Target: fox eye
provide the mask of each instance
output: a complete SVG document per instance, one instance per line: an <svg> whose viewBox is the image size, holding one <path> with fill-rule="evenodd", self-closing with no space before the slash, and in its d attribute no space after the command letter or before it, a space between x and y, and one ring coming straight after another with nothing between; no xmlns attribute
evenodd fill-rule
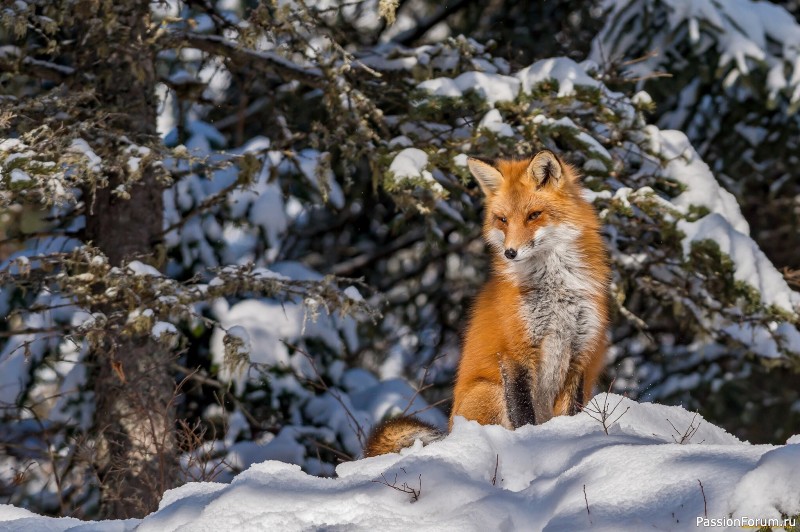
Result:
<svg viewBox="0 0 800 532"><path fill-rule="evenodd" d="M541 214L543 212L539 211L534 211L529 214L528 219L530 221L537 219Z"/></svg>
<svg viewBox="0 0 800 532"><path fill-rule="evenodd" d="M508 221L506 217L505 216L495 215L495 218L498 220L503 224L507 224Z"/></svg>

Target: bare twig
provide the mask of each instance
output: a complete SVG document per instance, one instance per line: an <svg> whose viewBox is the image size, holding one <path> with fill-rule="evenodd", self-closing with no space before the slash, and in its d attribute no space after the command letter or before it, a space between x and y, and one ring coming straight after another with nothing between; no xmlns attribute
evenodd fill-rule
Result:
<svg viewBox="0 0 800 532"><path fill-rule="evenodd" d="M411 502L416 502L420 498L422 486L421 477L421 473L418 477L419 481L418 488L414 489L405 482L399 486L397 484L397 475L395 475L394 481L391 483L387 480L384 473L381 473L381 480L375 479L371 482L382 484L395 490L404 493L411 495Z"/></svg>
<svg viewBox="0 0 800 532"><path fill-rule="evenodd" d="M281 341L288 347L302 354L309 362L316 378L316 383L309 381L320 389L330 394L342 407L348 417L351 428L355 431L362 449L365 445L368 438L366 432L348 406L336 391L331 389L324 380L321 375L312 356L306 351L298 346L285 341Z"/></svg>
<svg viewBox="0 0 800 532"><path fill-rule="evenodd" d="M586 486L584 483L583 488L583 490L585 502L586 509L587 511L587 515L591 516L590 515L590 509L588 503L588 499L586 491ZM591 522L591 518L589 518L590 520L590 524Z"/></svg>
<svg viewBox="0 0 800 532"><path fill-rule="evenodd" d="M243 184L236 180L216 193L205 198L201 203L194 207L189 211L183 214L179 220L161 231L161 235L165 235L174 230L179 229L185 225L189 220L195 216L206 212L219 204L227 198L232 191L243 186Z"/></svg>
<svg viewBox="0 0 800 532"><path fill-rule="evenodd" d="M782 269L781 272L784 278L788 284L796 288L800 288L800 269L792 269L787 266Z"/></svg>
<svg viewBox="0 0 800 532"><path fill-rule="evenodd" d="M275 73L283 77L296 80L308 86L321 89L327 87L327 82L319 68L301 66L273 52L259 51L248 49L237 43L216 35L203 35L190 32L171 36L171 44L176 47L185 46L193 47L208 53L225 57L233 62L248 66L262 72Z"/></svg>
<svg viewBox="0 0 800 532"><path fill-rule="evenodd" d="M11 72L17 72L57 83L60 83L75 74L75 69L71 67L33 58L26 56L15 61L6 57L0 60L0 70Z"/></svg>
<svg viewBox="0 0 800 532"><path fill-rule="evenodd" d="M699 421L695 427L694 422L699 413L695 413L688 427L682 432L676 428L672 422L667 418L667 420L670 425L680 439L676 438L676 435L671 435L674 441L679 444L689 443L694 435L695 435L701 424Z"/></svg>
<svg viewBox="0 0 800 532"><path fill-rule="evenodd" d="M704 488L700 479L697 479L698 482L700 487L704 502L704 515L707 519L708 516L707 507L707 502L706 497L704 492Z"/></svg>
<svg viewBox="0 0 800 532"><path fill-rule="evenodd" d="M494 472L492 479L492 485L494 486L496 485L498 468L499 464L499 454L497 454L496 457L496 462Z"/></svg>
<svg viewBox="0 0 800 532"><path fill-rule="evenodd" d="M417 416L419 414L427 411L437 407L442 404L446 403L452 400L452 397L446 397L428 405L424 407L408 413L409 417Z"/></svg>
<svg viewBox="0 0 800 532"><path fill-rule="evenodd" d="M415 391L409 400L407 405L401 414L401 416L405 416L419 394L431 387L433 384L426 384L426 383L430 368L436 360L445 355L441 353L429 361L424 367L424 372L418 384L415 388Z"/></svg>
<svg viewBox="0 0 800 532"><path fill-rule="evenodd" d="M639 63L658 56L659 54L658 50L652 50L647 52L639 57L628 60L621 63L620 62L621 66L628 66Z"/></svg>
<svg viewBox="0 0 800 532"><path fill-rule="evenodd" d="M671 78L673 74L666 72L653 72L643 76L625 78L624 77L625 81L633 83L634 82L643 81L651 79L662 78Z"/></svg>
<svg viewBox="0 0 800 532"><path fill-rule="evenodd" d="M606 434L609 434L608 429L630 410L629 406L615 418L612 417L624 398L621 398L609 411L609 402L608 404L609 393L605 393L603 405L600 405L596 397L591 400L588 405L585 406L582 411L592 418L601 423ZM609 387L613 386L613 380Z"/></svg>
<svg viewBox="0 0 800 532"><path fill-rule="evenodd" d="M210 386L222 392L226 399L230 399L233 403L242 413L248 421L254 427L263 428L261 423L245 407L234 394L229 391L228 385L201 373L201 368L191 369L183 367L176 363L173 363L170 368L187 376L186 378L197 382L204 385ZM223 403L222 399L218 397L218 402Z"/></svg>
<svg viewBox="0 0 800 532"><path fill-rule="evenodd" d="M400 44L409 45L426 34L433 26L446 19L453 14L470 4L473 0L458 0L454 2L444 2L434 14L421 21L417 22L412 28L403 32L396 36L393 40Z"/></svg>
<svg viewBox="0 0 800 532"><path fill-rule="evenodd" d="M233 468L224 457L218 459L205 449L205 436L207 429L199 420L192 425L181 419L178 423L177 435L179 448L183 450L187 458L187 463L183 469L185 476L193 481L213 481L226 469L233 472ZM195 468L200 474L194 473ZM217 438L212 436L212 440Z"/></svg>
<svg viewBox="0 0 800 532"><path fill-rule="evenodd" d="M54 333L59 332L66 333L69 329L67 326L55 327L39 328L30 328L14 330L0 331L0 338L3 338L16 336L33 334Z"/></svg>
<svg viewBox="0 0 800 532"><path fill-rule="evenodd" d="M319 449L323 449L332 453L344 462L349 461L353 461L354 457L342 451L313 438L307 435L304 439L316 447L318 452Z"/></svg>

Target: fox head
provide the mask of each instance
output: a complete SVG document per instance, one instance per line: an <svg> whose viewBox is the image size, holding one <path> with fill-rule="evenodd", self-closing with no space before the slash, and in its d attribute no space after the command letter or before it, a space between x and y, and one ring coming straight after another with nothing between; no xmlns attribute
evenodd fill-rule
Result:
<svg viewBox="0 0 800 532"><path fill-rule="evenodd" d="M486 200L483 234L496 259L507 265L518 264L540 255L544 251L574 240L578 235L585 218L586 203L581 197L580 188L576 183L576 176L572 167L561 162L553 152L545 150L528 159L501 159L490 161L468 157L468 167L478 182Z"/></svg>

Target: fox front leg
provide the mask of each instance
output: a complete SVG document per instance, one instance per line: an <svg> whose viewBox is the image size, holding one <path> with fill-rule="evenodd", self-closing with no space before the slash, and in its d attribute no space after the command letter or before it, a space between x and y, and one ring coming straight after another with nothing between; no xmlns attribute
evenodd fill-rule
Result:
<svg viewBox="0 0 800 532"><path fill-rule="evenodd" d="M584 398L584 378L583 371L576 367L570 367L565 381L555 400L554 409L555 415L574 415L582 410Z"/></svg>
<svg viewBox="0 0 800 532"><path fill-rule="evenodd" d="M536 424L536 419L532 398L533 376L527 366L517 363L505 363L501 361L500 366L507 417L514 429L527 424Z"/></svg>
<svg viewBox="0 0 800 532"><path fill-rule="evenodd" d="M569 386L574 391L571 372L571 354L570 345L560 331L548 337L542 344L541 357L537 366L532 397L536 419L539 424L545 423L555 415L566 413L557 407L557 402L560 398L565 388Z"/></svg>

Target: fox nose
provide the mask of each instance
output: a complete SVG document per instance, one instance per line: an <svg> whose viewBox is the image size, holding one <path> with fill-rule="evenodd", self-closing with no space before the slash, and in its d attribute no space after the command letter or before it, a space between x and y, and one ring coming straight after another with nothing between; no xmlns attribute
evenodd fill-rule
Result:
<svg viewBox="0 0 800 532"><path fill-rule="evenodd" d="M512 248L507 248L504 253L506 258L510 259L514 259L517 255L517 251L516 250Z"/></svg>

